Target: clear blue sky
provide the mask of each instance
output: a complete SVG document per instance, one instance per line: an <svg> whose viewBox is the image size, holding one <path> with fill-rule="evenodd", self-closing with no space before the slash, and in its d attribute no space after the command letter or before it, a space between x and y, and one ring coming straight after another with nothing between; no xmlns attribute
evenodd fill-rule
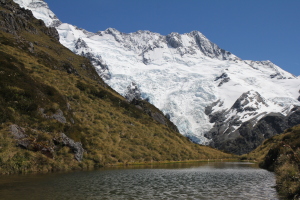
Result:
<svg viewBox="0 0 300 200"><path fill-rule="evenodd" d="M209 39L222 48L245 60L270 60L282 68L298 76L300 76L300 0L83 0L44 0L49 4L50 8L58 17L63 22L69 23L92 32L96 32L111 27L126 33L134 32L140 30L147 30L165 35L172 32L185 33L197 30L201 32Z"/></svg>

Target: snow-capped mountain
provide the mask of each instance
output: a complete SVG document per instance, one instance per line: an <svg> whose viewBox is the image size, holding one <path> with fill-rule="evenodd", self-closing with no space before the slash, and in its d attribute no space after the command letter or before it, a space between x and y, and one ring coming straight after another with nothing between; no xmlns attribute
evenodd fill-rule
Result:
<svg viewBox="0 0 300 200"><path fill-rule="evenodd" d="M300 106L300 79L278 67L270 61L256 61L242 60L229 52L222 49L210 41L201 33L197 31L184 34L172 33L166 36L148 31L139 31L127 34L111 28L96 33L92 33L69 24L61 23L43 0L13 0L22 6L32 11L35 17L44 20L46 25L55 26L60 36L60 42L75 53L89 58L105 82L118 92L131 100L135 98L142 98L153 104L165 113L178 128L181 133L198 143L205 144L211 143L217 147L225 149L224 143L215 140L235 140L242 136L241 129L246 123L251 122L251 130L265 117L273 113L279 113L284 116L288 116L295 111L295 106Z"/></svg>

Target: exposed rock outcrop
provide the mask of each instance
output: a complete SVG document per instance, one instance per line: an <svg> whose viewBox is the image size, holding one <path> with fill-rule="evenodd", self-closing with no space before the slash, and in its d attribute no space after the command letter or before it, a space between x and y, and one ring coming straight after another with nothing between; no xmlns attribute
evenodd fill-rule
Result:
<svg viewBox="0 0 300 200"><path fill-rule="evenodd" d="M214 81L218 81L220 78L221 80L219 84L218 87L222 86L223 84L230 81L230 76L229 78L228 74L224 73L223 72L220 76L216 77Z"/></svg>
<svg viewBox="0 0 300 200"><path fill-rule="evenodd" d="M74 53L78 54L85 57L89 59L93 65L100 76L102 78L106 80L109 80L111 77L107 64L105 63L100 55L95 55L91 53L91 49L89 48L87 44L83 39L79 38L76 42L75 44L75 48Z"/></svg>
<svg viewBox="0 0 300 200"><path fill-rule="evenodd" d="M53 27L49 27L44 29L43 28L43 32L47 35L48 35L58 41L59 41L60 38L58 33L56 29Z"/></svg>
<svg viewBox="0 0 300 200"><path fill-rule="evenodd" d="M246 111L255 111L259 109L262 106L268 107L268 105L258 92L248 91L250 92L243 93L236 101L231 108L231 110L236 110L238 113Z"/></svg>
<svg viewBox="0 0 300 200"><path fill-rule="evenodd" d="M220 100L207 107L206 106L205 114L209 116L210 123L215 123L213 127L205 136L211 140L210 144L211 146L231 153L240 154L244 154L253 150L263 142L264 140L281 133L286 129L300 123L300 107L296 106L285 115L279 112L270 113L266 112L272 103L263 98L258 92L253 91L249 91L242 94L235 102L229 110L218 110L218 108L222 103ZM215 78L218 80L226 76L224 75ZM217 108L217 112L213 110Z"/></svg>
<svg viewBox="0 0 300 200"><path fill-rule="evenodd" d="M40 141L35 137L34 136L25 134L26 132L25 128L19 126L15 124L11 125L10 126L10 131L13 137L16 141L18 146L25 149L33 151L39 151L50 158L55 158L55 151L61 148L59 147L62 146L66 146L70 148L73 152L74 154L74 158L78 161L82 161L83 157L84 150L82 146L81 142L76 142L68 137L63 133L60 133L59 136L53 138L53 141ZM32 129L33 130L30 131L35 132L37 131Z"/></svg>
<svg viewBox="0 0 300 200"><path fill-rule="evenodd" d="M165 116L161 111L154 106L147 102L143 100L139 100L134 98L131 102L133 104L138 108L147 114L151 117L156 121L166 126L172 130L179 132L177 127L169 120L169 116Z"/></svg>
<svg viewBox="0 0 300 200"><path fill-rule="evenodd" d="M11 125L10 126L10 131L16 141L18 146L25 149L33 151L38 151L42 153L50 158L54 158L54 145L49 144L48 142L38 141L35 137L25 134L26 131L25 128L19 126L15 124ZM31 130L34 131L36 130Z"/></svg>
<svg viewBox="0 0 300 200"><path fill-rule="evenodd" d="M44 26L41 30L42 32L58 41L59 41L59 35L57 31L53 26L49 28L42 25L45 25L43 21L35 19L31 11L25 9L18 6L14 6L14 3L10 0L2 0L0 3L1 6L13 12L14 14L6 12L2 10L1 9L0 14L4 19L4 20L0 22L1 29L6 32L10 33L17 36L17 32L23 30L35 35L38 35L39 33L38 29L33 25L30 23L28 23L29 20L34 21L37 26Z"/></svg>
<svg viewBox="0 0 300 200"><path fill-rule="evenodd" d="M166 36L166 40L168 45L174 48L182 47L183 45L181 39L181 35L178 33L172 33Z"/></svg>
<svg viewBox="0 0 300 200"><path fill-rule="evenodd" d="M22 139L28 136L26 135L25 134L25 129L21 127L17 126L19 125L14 124L10 126L10 130L12 135L13 135L14 139L18 139L16 140Z"/></svg>
<svg viewBox="0 0 300 200"><path fill-rule="evenodd" d="M134 99L139 100L141 99L141 93L139 88L137 84L133 82L127 87L126 95L125 93L125 98L130 102L134 100Z"/></svg>
<svg viewBox="0 0 300 200"><path fill-rule="evenodd" d="M25 129L15 124L14 124L10 126L10 129L11 133L16 141L17 141L17 145L23 148L27 149L31 143L30 141L25 138L29 137L25 134Z"/></svg>
<svg viewBox="0 0 300 200"><path fill-rule="evenodd" d="M208 138L212 139L211 146L229 152L241 155L242 154L248 153L253 150L261 144L264 140L269 138L277 134L281 134L287 129L300 123L300 107L295 106L287 116L279 113L271 113L264 116L258 116L248 121L241 123L238 129L234 130L230 129L225 130L228 125L222 120L225 118L219 117L219 123L216 123L213 129L207 134ZM230 122L233 123L235 122L233 121ZM231 127L233 126L231 123Z"/></svg>
<svg viewBox="0 0 300 200"><path fill-rule="evenodd" d="M207 56L211 58L217 58L221 60L225 60L229 59L232 54L231 53L220 48L215 44L210 41L201 33L197 31L190 32L192 33L190 34L193 35L198 46L202 53Z"/></svg>
<svg viewBox="0 0 300 200"><path fill-rule="evenodd" d="M84 150L82 146L81 142L76 142L68 137L63 133L62 134L61 132L59 137L54 139L55 143L58 144L69 147L74 153L75 154L74 156L77 161L82 161L83 157Z"/></svg>

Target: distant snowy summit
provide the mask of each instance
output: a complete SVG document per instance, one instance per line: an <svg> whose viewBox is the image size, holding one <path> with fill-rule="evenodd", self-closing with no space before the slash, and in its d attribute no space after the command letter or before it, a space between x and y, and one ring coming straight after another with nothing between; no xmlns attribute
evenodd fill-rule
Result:
<svg viewBox="0 0 300 200"><path fill-rule="evenodd" d="M38 0L13 0L22 6L32 11L34 16L45 21L46 25L56 27L59 34L61 43L75 53L89 58L105 82L118 92L129 99L140 98L147 100L164 112L178 128L180 132L195 142L203 144L210 144L217 148L240 154L249 152L261 143L264 139L281 132L290 126L300 123L300 96L299 92L300 86L300 79L278 67L270 61L256 61L242 60L231 53L220 48L209 40L201 33L197 31L184 34L172 33L166 36L148 31L138 31L134 33L123 33L111 28L96 33L92 33L72 25L60 22L44 1Z"/></svg>

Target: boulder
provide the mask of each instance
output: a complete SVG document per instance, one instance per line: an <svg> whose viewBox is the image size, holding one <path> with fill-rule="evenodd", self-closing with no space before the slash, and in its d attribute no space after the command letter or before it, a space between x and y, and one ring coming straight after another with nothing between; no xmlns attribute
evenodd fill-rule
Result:
<svg viewBox="0 0 300 200"><path fill-rule="evenodd" d="M77 161L82 161L83 157L83 154L85 150L83 148L81 142L76 142L67 136L63 133L62 134L61 132L59 137L54 139L54 140L57 144L61 144L61 145L69 147L74 153L75 154L74 156Z"/></svg>

